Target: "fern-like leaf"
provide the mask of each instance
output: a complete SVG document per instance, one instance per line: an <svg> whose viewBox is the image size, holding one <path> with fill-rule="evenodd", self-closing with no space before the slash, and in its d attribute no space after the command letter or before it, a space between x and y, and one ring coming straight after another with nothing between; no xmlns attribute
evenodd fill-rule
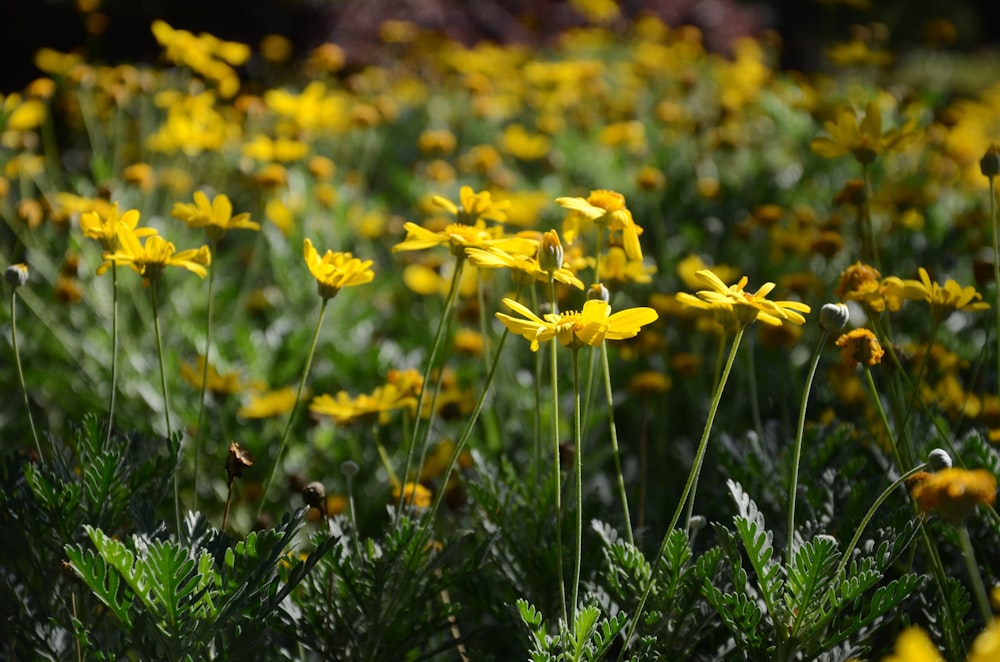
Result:
<svg viewBox="0 0 1000 662"><path fill-rule="evenodd" d="M73 570L95 595L114 615L127 631L131 631L134 625L130 611L132 606L132 594L122 585L121 576L116 569L108 565L102 557L93 551L83 549L80 545L66 545L65 551Z"/></svg>
<svg viewBox="0 0 1000 662"><path fill-rule="evenodd" d="M734 518L737 531L757 576L757 583L772 619L776 622L785 622L784 614L779 611L783 608L781 603L783 587L782 569L780 565L774 561L773 534L766 527L763 515L752 498L744 492L739 483L729 479L727 483L737 506L738 515Z"/></svg>

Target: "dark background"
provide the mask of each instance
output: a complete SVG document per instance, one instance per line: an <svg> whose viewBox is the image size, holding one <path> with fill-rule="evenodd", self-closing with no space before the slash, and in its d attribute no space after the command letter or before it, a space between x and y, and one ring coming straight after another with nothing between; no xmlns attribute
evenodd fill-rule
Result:
<svg viewBox="0 0 1000 662"><path fill-rule="evenodd" d="M5 0L0 25L0 93L15 91L40 74L32 64L32 54L44 45L61 51L78 50L94 63L110 64L134 61L154 61L159 51L148 28L153 18L162 18L174 27L197 32L206 31L224 39L244 42L256 48L261 36L277 32L290 38L301 53L328 39L344 47L352 68L379 58L378 26L384 18L407 19L470 44L482 39L543 44L565 27L582 24L579 15L562 0L76 0ZM855 11L843 0L623 0L620 4L626 16L653 11L671 25L694 24L703 30L708 47L723 52L733 37L771 30L780 35L783 67L810 71L823 66L822 45L833 39L848 40L851 25L881 21L889 26L896 51L925 44L925 28L930 19L945 18L957 26L957 40L946 47L970 52L993 46L1000 33L1000 3L965 0L872 0L870 11ZM92 12L78 9L90 2L97 6Z"/></svg>

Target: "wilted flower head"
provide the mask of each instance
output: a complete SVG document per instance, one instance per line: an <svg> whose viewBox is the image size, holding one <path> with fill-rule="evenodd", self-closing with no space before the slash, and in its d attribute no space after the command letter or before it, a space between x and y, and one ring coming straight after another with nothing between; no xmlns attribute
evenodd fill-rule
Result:
<svg viewBox="0 0 1000 662"><path fill-rule="evenodd" d="M884 351L877 338L871 330L864 328L857 328L842 335L837 339L836 346L841 349L842 357L845 364L851 366L858 364L869 367L879 364L884 354Z"/></svg>

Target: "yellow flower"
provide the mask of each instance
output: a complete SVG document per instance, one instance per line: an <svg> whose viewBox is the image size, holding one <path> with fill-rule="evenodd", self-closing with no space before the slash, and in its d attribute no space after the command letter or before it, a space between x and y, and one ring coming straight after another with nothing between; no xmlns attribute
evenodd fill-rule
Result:
<svg viewBox="0 0 1000 662"><path fill-rule="evenodd" d="M873 267L858 262L844 269L834 294L842 301L858 301L874 312L893 311L899 310L903 303L902 290L902 281L894 277L889 277L883 280L879 271Z"/></svg>
<svg viewBox="0 0 1000 662"><path fill-rule="evenodd" d="M247 419L273 418L286 414L292 410L296 401L296 390L292 387L286 387L278 390L252 394L250 396L249 402L238 410L237 415L242 418Z"/></svg>
<svg viewBox="0 0 1000 662"><path fill-rule="evenodd" d="M378 387L370 394L362 394L353 399L344 391L338 392L335 398L325 393L315 397L309 407L311 412L332 417L338 425L345 425L357 420L373 420L377 418L381 423L387 422L391 411L404 408L408 408L415 411L418 402L415 398L400 391L398 387L390 383L382 387Z"/></svg>
<svg viewBox="0 0 1000 662"><path fill-rule="evenodd" d="M244 386L239 371L233 371L221 374L214 365L209 363L207 377L207 390L217 397L237 394L243 391ZM181 378L195 388L201 388L205 365L205 356L200 354L195 364L183 362L180 369Z"/></svg>
<svg viewBox="0 0 1000 662"><path fill-rule="evenodd" d="M432 196L432 202L456 217L459 223L466 225L474 225L481 219L485 221L490 220L503 223L506 219L504 210L510 207L510 201L493 201L488 191L476 193L468 186L463 186L459 192L460 203L457 207L453 202L440 196Z"/></svg>
<svg viewBox="0 0 1000 662"><path fill-rule="evenodd" d="M404 503L422 509L430 508L431 503L431 491L419 483L407 482L402 489ZM398 501L401 491L398 485L393 488L393 499Z"/></svg>
<svg viewBox="0 0 1000 662"><path fill-rule="evenodd" d="M656 273L656 267L651 265L647 266L642 260L628 260L625 251L617 246L613 246L600 258L600 274L603 280L625 283L648 283L652 281L652 274Z"/></svg>
<svg viewBox="0 0 1000 662"><path fill-rule="evenodd" d="M516 283L521 275L530 281L549 282L550 273L541 268L537 258L526 255L511 255L500 249L492 246L485 249L473 248L466 248L466 254L470 263L479 268L510 268ZM561 267L551 272L551 276L556 280L565 284L573 286L581 290L584 288L582 281L574 275L572 271L565 267Z"/></svg>
<svg viewBox="0 0 1000 662"><path fill-rule="evenodd" d="M171 215L186 222L192 228L205 228L210 239L215 242L227 231L231 229L242 229L259 230L261 225L250 220L250 213L241 213L232 217L232 205L228 197L224 194L219 194L210 203L204 191L195 191L194 196L194 204L175 202Z"/></svg>
<svg viewBox="0 0 1000 662"><path fill-rule="evenodd" d="M113 203L102 220L100 212L94 211L82 213L80 220L80 227L86 237L98 240L105 251L116 251L120 246L118 236L118 225L123 224L138 237L156 234L156 230L149 228L137 228L140 216L139 210L130 209L119 217L117 203Z"/></svg>
<svg viewBox="0 0 1000 662"><path fill-rule="evenodd" d="M903 149L919 137L916 127L916 120L909 120L901 127L883 133L881 112L876 102L872 101L867 105L864 118L859 122L856 113L850 109L842 111L836 122L829 121L824 124L829 137L818 137L811 142L811 149L816 153L826 158L836 158L851 153L861 164L870 164L879 154Z"/></svg>
<svg viewBox="0 0 1000 662"><path fill-rule="evenodd" d="M765 298L775 287L774 282L767 282L752 294L744 290L749 278L744 276L734 285L726 286L712 271L705 269L697 272L697 276L713 289L696 292L697 298L685 293L678 293L677 300L692 307L704 309L719 309L732 312L738 322L745 325L757 320L776 327L786 321L796 324L804 324L805 318L799 313L808 313L812 310L808 305L795 301L771 301Z"/></svg>
<svg viewBox="0 0 1000 662"><path fill-rule="evenodd" d="M565 208L578 213L600 225L606 227L611 231L622 231L624 248L628 257L633 260L642 260L641 248L638 237L639 233L639 228L634 222L630 211L626 208L624 196L614 191L606 190L593 190L588 198L570 197L561 197L556 199L557 204Z"/></svg>
<svg viewBox="0 0 1000 662"><path fill-rule="evenodd" d="M325 299L335 296L341 288L369 283L374 279L374 273L371 268L372 260L363 261L354 257L348 252L335 252L328 250L321 258L308 237L304 242L304 255L306 263L310 271L317 281L319 294Z"/></svg>
<svg viewBox="0 0 1000 662"><path fill-rule="evenodd" d="M884 351L875 335L869 329L858 328L841 335L836 342L836 346L841 349L844 364L852 367L858 363L867 366L873 366L879 364L884 354Z"/></svg>
<svg viewBox="0 0 1000 662"><path fill-rule="evenodd" d="M933 511L945 518L954 522L959 522L973 513L977 505L992 506L995 501L997 486L996 479L990 471L985 469L970 470L954 467L931 473L911 489L911 494L922 511Z"/></svg>
<svg viewBox="0 0 1000 662"><path fill-rule="evenodd" d="M903 280L902 297L913 300L924 300L930 304L932 317L940 320L956 310L973 312L989 309L989 304L981 301L982 295L976 291L973 286L961 287L956 281L949 279L941 286L931 281L925 268L919 267L920 280Z"/></svg>
<svg viewBox="0 0 1000 662"><path fill-rule="evenodd" d="M147 280L153 282L158 280L167 266L182 267L204 278L207 273L206 266L211 263L211 254L207 246L177 252L174 244L155 234L148 236L144 244L140 244L137 232L125 224L119 223L118 228L119 247L113 251L107 251L102 254L104 261L97 270L98 275L103 274L114 264L127 265Z"/></svg>
<svg viewBox="0 0 1000 662"><path fill-rule="evenodd" d="M486 228L485 224L480 221L473 225L458 223L449 224L442 231L436 232L411 222L404 223L404 227L407 231L406 239L393 247L392 252L421 250L438 246L448 246L455 255L465 254L469 248L485 248L496 247L512 254L532 255L536 250L538 245L537 240L519 235L507 236Z"/></svg>
<svg viewBox="0 0 1000 662"><path fill-rule="evenodd" d="M503 303L513 311L523 316L523 320L500 312L495 314L510 331L531 341L531 351L537 351L540 343L556 337L562 345L576 349L584 345L599 346L606 340L619 340L636 336L642 326L652 323L659 317L653 309L645 307L632 308L610 314L611 307L608 303L596 299L588 300L580 311L570 311L558 314L548 313L539 318L526 307L510 298L504 298Z"/></svg>
<svg viewBox="0 0 1000 662"><path fill-rule="evenodd" d="M687 287L694 289L704 284L696 272L705 269L709 269L714 273L724 282L736 279L739 275L739 271L734 267L725 264L707 265L699 255L692 254L678 261L676 269L678 275Z"/></svg>
<svg viewBox="0 0 1000 662"><path fill-rule="evenodd" d="M1000 659L1000 619L995 617L989 625L977 637L974 641L967 662L992 662Z"/></svg>
<svg viewBox="0 0 1000 662"><path fill-rule="evenodd" d="M937 648L925 631L918 626L911 626L901 632L896 641L895 648L895 654L882 658L882 662L944 662L944 658L940 654Z"/></svg>

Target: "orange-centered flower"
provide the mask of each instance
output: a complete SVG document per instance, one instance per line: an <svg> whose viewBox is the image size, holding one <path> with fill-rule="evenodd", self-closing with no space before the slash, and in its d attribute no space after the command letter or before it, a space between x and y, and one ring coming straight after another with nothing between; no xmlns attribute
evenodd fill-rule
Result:
<svg viewBox="0 0 1000 662"><path fill-rule="evenodd" d="M812 310L808 305L795 301L771 301L765 298L775 287L774 282L767 282L752 294L744 289L749 279L744 275L736 284L728 286L712 271L704 269L698 271L696 275L712 289L698 291L695 296L685 293L677 293L677 301L692 307L711 310L718 309L732 312L738 323L745 324L758 320L772 326L779 326L786 322L797 324L804 324L805 320L801 313L808 313Z"/></svg>

